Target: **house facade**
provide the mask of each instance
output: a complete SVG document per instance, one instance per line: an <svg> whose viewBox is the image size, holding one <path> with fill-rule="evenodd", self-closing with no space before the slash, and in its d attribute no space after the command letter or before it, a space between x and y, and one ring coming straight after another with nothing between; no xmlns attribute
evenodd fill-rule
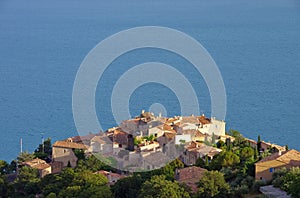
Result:
<svg viewBox="0 0 300 198"><path fill-rule="evenodd" d="M185 165L192 165L196 164L197 159L200 158L205 159L205 158L207 155L209 159L212 160L214 156L222 152L222 149L220 149L210 146L206 145L203 143L194 142L192 141L185 146L185 150L181 156L181 159Z"/></svg>
<svg viewBox="0 0 300 198"><path fill-rule="evenodd" d="M52 161L55 162L60 162L62 163L62 167L67 167L70 162L71 167L76 167L78 158L76 156L74 152L75 149L86 150L87 148L85 145L73 142L71 138L68 139L64 141L56 141L52 146Z"/></svg>
<svg viewBox="0 0 300 198"><path fill-rule="evenodd" d="M101 153L105 155L108 154L112 154L113 150L113 143L106 135L102 135L100 136L96 136L92 138L90 143L90 147L89 151L93 153Z"/></svg>
<svg viewBox="0 0 300 198"><path fill-rule="evenodd" d="M47 162L38 158L31 160L21 163L23 164L21 165L24 165L38 170L39 171L39 175L41 178L48 174L52 174L51 167L50 165L46 163Z"/></svg>
<svg viewBox="0 0 300 198"><path fill-rule="evenodd" d="M286 168L288 169L292 167L300 167L300 152L299 152L295 150L289 150L287 151L286 151L275 153L261 160L255 164L255 179L258 180L270 181L271 180L274 173L278 170L282 168Z"/></svg>

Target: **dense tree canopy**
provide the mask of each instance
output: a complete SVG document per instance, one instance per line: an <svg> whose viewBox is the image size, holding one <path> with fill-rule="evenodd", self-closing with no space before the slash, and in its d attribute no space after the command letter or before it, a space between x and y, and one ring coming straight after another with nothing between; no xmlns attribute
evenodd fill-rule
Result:
<svg viewBox="0 0 300 198"><path fill-rule="evenodd" d="M115 198L136 198L137 195L144 181L144 179L139 175L134 175L132 176L118 180L114 186L112 188L114 195Z"/></svg>
<svg viewBox="0 0 300 198"><path fill-rule="evenodd" d="M52 139L48 138L41 144L40 143L38 147L34 152L35 157L37 157L41 159L45 160L49 162L50 161L50 157L52 154L52 147L51 140Z"/></svg>
<svg viewBox="0 0 300 198"><path fill-rule="evenodd" d="M35 155L26 151L21 153L20 153L17 158L17 162L20 164L23 162L31 160L35 158Z"/></svg>
<svg viewBox="0 0 300 198"><path fill-rule="evenodd" d="M285 169L280 170L274 173L273 178L273 185L276 187L278 187L285 191L287 191L292 197L296 198L300 197L300 187L299 189L300 183L300 168L298 167L294 167L289 170Z"/></svg>
<svg viewBox="0 0 300 198"><path fill-rule="evenodd" d="M203 197L207 198L214 197L228 197L230 189L230 187L226 182L224 178L223 174L217 171L208 171L206 172L205 172L203 177L200 180L198 185L199 189L198 195L200 196L198 197Z"/></svg>
<svg viewBox="0 0 300 198"><path fill-rule="evenodd" d="M186 198L190 197L188 193L176 182L174 182L167 180L166 179L164 175L159 175L161 176L154 176L149 180L148 180L143 184L141 189L139 195L140 198L158 198L156 197L165 198L171 198L169 197L176 198Z"/></svg>
<svg viewBox="0 0 300 198"><path fill-rule="evenodd" d="M38 170L22 166L22 162L38 157L49 161L51 156L51 139L44 140L44 144L40 144L33 154L26 152L20 153L17 159L10 164L4 161L0 160L0 197L34 197L38 195L42 197L52 198L59 197L63 198L72 197L101 197L105 198L114 197L119 198L154 197L242 197L248 193L258 192L259 187L264 182L255 182L254 177L254 165L259 159L258 148L252 148L242 135L238 131L230 130L229 134L235 137L235 141L226 140L226 142L219 140L217 144L207 143L219 148L223 150L211 160L207 155L204 160L201 158L197 159L196 165L211 171L205 172L204 176L199 178L197 193L192 192L191 187L183 183L178 184L174 177L176 168L183 168L184 165L181 160L177 159L169 163L162 168L146 172L137 172L116 182L113 186L109 186L107 178L94 172L101 170L105 170L114 172L119 171L109 166L116 162L102 155L97 155L85 156L84 152L74 149L76 156L79 157L76 168L64 168L61 173L47 175L43 178L39 178ZM277 170L274 174L273 184L281 188L289 193L294 197L300 197L300 168L293 168L290 170ZM262 157L272 154L273 150L269 150L259 156ZM18 163L18 174L17 179L13 180L16 168Z"/></svg>
<svg viewBox="0 0 300 198"><path fill-rule="evenodd" d="M240 156L242 160L247 161L252 160L254 157L254 152L253 148L249 147L245 147L243 148L242 148L240 152Z"/></svg>

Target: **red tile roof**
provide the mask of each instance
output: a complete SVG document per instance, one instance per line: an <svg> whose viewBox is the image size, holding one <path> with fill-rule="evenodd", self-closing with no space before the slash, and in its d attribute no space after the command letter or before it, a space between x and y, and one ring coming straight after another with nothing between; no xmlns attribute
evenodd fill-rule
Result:
<svg viewBox="0 0 300 198"><path fill-rule="evenodd" d="M173 139L176 135L176 133L169 131L165 131L164 134L164 136L168 138L169 139Z"/></svg>
<svg viewBox="0 0 300 198"><path fill-rule="evenodd" d="M85 149L83 150L87 149L85 145L83 144L73 142L67 141L56 141L53 145L53 147L69 148L76 149Z"/></svg>
<svg viewBox="0 0 300 198"><path fill-rule="evenodd" d="M41 170L45 169L50 167L50 165L45 162L45 161L38 158L31 160L21 163L24 165L26 165L32 168L38 169Z"/></svg>
<svg viewBox="0 0 300 198"><path fill-rule="evenodd" d="M180 169L177 169L177 173L175 176L175 177L178 182L182 182L187 184L187 185L191 187L194 192L197 192L197 181L198 183L200 179L207 170L199 167L193 166L189 167Z"/></svg>
<svg viewBox="0 0 300 198"><path fill-rule="evenodd" d="M262 164L262 163L275 160L278 161L295 166L300 166L300 152L299 152L295 150L287 150L289 151L285 151L281 152L281 156L280 153L274 153L274 154L263 159L256 163L257 164Z"/></svg>
<svg viewBox="0 0 300 198"><path fill-rule="evenodd" d="M112 144L113 143L107 135L103 135L99 136L96 136L91 139L91 141L96 142L98 142L102 144Z"/></svg>
<svg viewBox="0 0 300 198"><path fill-rule="evenodd" d="M182 117L181 122L181 124L185 123L200 124L200 122L197 116L184 116L186 117Z"/></svg>
<svg viewBox="0 0 300 198"><path fill-rule="evenodd" d="M208 117L207 119L203 114L202 116L198 117L199 121L204 125L204 124L208 124L212 122L211 121Z"/></svg>
<svg viewBox="0 0 300 198"><path fill-rule="evenodd" d="M128 142L128 136L129 134L123 131L120 130L122 129L116 129L113 134L113 141L119 144L121 144L126 145Z"/></svg>
<svg viewBox="0 0 300 198"><path fill-rule="evenodd" d="M71 137L72 141L77 143L81 143L83 141L89 141L94 137L97 135L99 135L99 133L97 134L90 134L83 136L77 136Z"/></svg>

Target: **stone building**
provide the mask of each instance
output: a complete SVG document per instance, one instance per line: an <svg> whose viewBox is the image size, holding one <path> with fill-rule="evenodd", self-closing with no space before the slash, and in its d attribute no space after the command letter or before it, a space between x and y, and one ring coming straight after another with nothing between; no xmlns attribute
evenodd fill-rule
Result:
<svg viewBox="0 0 300 198"><path fill-rule="evenodd" d="M39 171L39 175L40 177L44 177L45 175L50 174L52 173L51 168L51 166L50 165L46 163L47 162L38 158L35 159L23 162L22 165L24 165L38 170Z"/></svg>
<svg viewBox="0 0 300 198"><path fill-rule="evenodd" d="M53 162L60 162L62 163L62 167L67 167L70 162L71 167L76 167L78 158L76 156L74 152L76 150L74 149L85 150L87 149L85 145L78 143L73 142L71 138L68 139L64 141L56 141L52 146L52 158Z"/></svg>
<svg viewBox="0 0 300 198"><path fill-rule="evenodd" d="M300 152L299 152L295 150L288 150L290 151L285 151L272 154L272 155L265 158L256 163L255 164L255 179L258 180L262 180L269 181L272 179L272 175L278 170L282 168L286 168L289 169L292 167L300 167Z"/></svg>

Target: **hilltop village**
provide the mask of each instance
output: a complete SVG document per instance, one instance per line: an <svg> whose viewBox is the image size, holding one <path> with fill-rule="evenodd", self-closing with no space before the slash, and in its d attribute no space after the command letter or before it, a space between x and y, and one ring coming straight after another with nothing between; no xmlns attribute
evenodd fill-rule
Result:
<svg viewBox="0 0 300 198"><path fill-rule="evenodd" d="M97 134L90 134L86 136L69 138L66 140L58 141L53 144L53 163L57 164L58 169L65 167L70 163L75 168L77 159L71 149L84 149L86 155L94 154L101 159L105 159L112 166L120 170L132 172L150 170L161 168L178 157L185 165L193 165L199 157L205 159L206 155L210 160L223 150L212 146L211 143L215 143L220 140L224 141L231 141L235 139L225 134L225 122L212 118L208 118L204 115L200 116L191 116L166 118L159 116L155 116L153 113L141 111L141 115L132 119L123 121L120 126L109 129L105 132Z"/></svg>
<svg viewBox="0 0 300 198"><path fill-rule="evenodd" d="M85 136L77 136L68 138L60 141L56 141L52 146L52 159L50 164L39 161L37 166L41 171L41 176L51 173L57 173L61 172L63 168L69 166L74 168L77 164L78 158L75 151L81 150L87 156L93 155L102 161L115 168L127 172L147 171L160 168L177 158L181 160L185 166L194 166L199 158L210 161L217 155L222 152L222 149L215 146L218 142L223 142L228 145L235 141L235 137L225 134L225 121L212 118L208 118L204 115L198 116L177 116L170 118L156 116L152 113L142 111L140 115L132 119L124 120L118 127L110 128L105 132L101 132L97 134L89 134ZM272 152L280 155L286 151L286 147L262 141L260 143L260 153L272 148ZM257 164L256 175L256 179L263 180L269 180L273 177L268 170L275 167L260 168L262 163L267 160L265 159ZM245 138L245 141L253 148L257 148L257 142L253 140ZM30 165L31 162L24 162Z"/></svg>
<svg viewBox="0 0 300 198"><path fill-rule="evenodd" d="M111 128L104 132L82 136L70 137L64 140L56 141L52 146L49 139L46 146L44 142L33 154L20 153L16 171L8 175L7 179L11 181L13 185L24 185L21 189L13 192L24 194L26 184L19 179L23 177L25 167L36 170L40 178L39 182L51 183L51 176L62 175L63 178L76 174L80 175L89 170L92 178L98 175L106 179L107 183L102 183L101 188L106 184L112 188L115 197L123 197L125 185L122 181L129 180L150 181L160 174L162 180L172 181L174 185L186 186L189 196L179 195L185 197L195 196L204 197L219 197L205 194L210 189L202 190L211 178L219 178L217 182L224 181L218 192L226 191L226 196L237 197L250 192L258 192L257 187L272 183L278 187L284 186L283 171L288 171L300 166L300 153L295 150L289 150L287 146L281 146L260 140L260 135L257 141L245 138L238 132L233 130L225 132L226 122L213 117L209 118L204 115L198 116L178 116L167 118L160 115L156 116L150 112L142 111L139 116L122 122L119 126ZM55 187L51 192L60 197L69 197L62 194L67 193L69 187L83 188L74 183L66 184L61 180L66 187L62 192ZM44 195L48 193L47 186L41 188L39 184L29 184L39 186L29 193L37 192ZM142 193L144 183L139 183L135 193ZM85 175L81 180L94 182ZM142 178L136 175L136 173L142 174ZM78 197L84 195L78 191ZM288 191L289 186L282 189ZM267 190L267 194L275 189ZM77 176L72 176L75 182ZM118 188L124 189L119 193ZM111 194L103 197L111 197ZM205 181L202 186L201 180Z"/></svg>

